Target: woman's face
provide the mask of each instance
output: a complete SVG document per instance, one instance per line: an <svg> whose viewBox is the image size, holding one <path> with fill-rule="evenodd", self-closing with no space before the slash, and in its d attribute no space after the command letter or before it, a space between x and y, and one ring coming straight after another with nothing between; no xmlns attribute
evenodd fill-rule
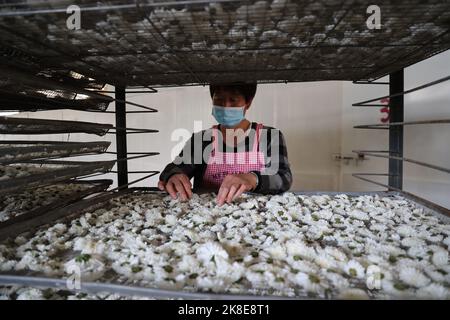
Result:
<svg viewBox="0 0 450 320"><path fill-rule="evenodd" d="M247 109L250 104L246 102L245 97L241 94L240 93L228 90L217 90L214 92L213 99L213 104L217 106L226 107L241 107L245 106L245 110Z"/></svg>

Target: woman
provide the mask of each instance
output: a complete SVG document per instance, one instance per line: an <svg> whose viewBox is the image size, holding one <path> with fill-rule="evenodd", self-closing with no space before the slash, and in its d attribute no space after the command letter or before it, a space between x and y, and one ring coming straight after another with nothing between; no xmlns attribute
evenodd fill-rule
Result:
<svg viewBox="0 0 450 320"><path fill-rule="evenodd" d="M212 114L219 124L210 129L194 133L174 162L168 164L161 174L158 186L160 190L166 190L175 200L178 194L183 201L192 198L192 186L190 180L194 176L194 188L211 190L217 192L217 204L221 207L225 202L230 203L244 192L250 191L258 193L280 193L289 189L292 183L292 175L289 166L285 141L282 134L279 130L246 120L245 115L250 107L256 92L256 83L236 83L223 85L210 85L210 92L213 104Z"/></svg>

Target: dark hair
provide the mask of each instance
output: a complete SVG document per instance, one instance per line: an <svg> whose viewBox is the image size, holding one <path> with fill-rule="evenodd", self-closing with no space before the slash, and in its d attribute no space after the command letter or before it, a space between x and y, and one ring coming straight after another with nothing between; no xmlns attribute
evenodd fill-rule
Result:
<svg viewBox="0 0 450 320"><path fill-rule="evenodd" d="M253 99L256 93L257 86L256 82L252 83L238 82L234 82L236 83L218 84L210 84L210 87L209 87L211 98L213 98L214 94L217 90L234 91L244 96L244 97L247 103L248 102Z"/></svg>

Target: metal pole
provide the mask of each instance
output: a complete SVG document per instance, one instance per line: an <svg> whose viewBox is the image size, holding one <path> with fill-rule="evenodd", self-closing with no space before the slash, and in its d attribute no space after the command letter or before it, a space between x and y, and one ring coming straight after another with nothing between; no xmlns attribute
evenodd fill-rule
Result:
<svg viewBox="0 0 450 320"><path fill-rule="evenodd" d="M115 90L116 105L115 109L116 115L116 127L126 128L126 112L125 97L126 99L125 87L116 87ZM117 160L122 159L127 157L127 134L126 130L116 130L116 142ZM117 161L117 170L118 186L128 185L128 172L127 161Z"/></svg>
<svg viewBox="0 0 450 320"><path fill-rule="evenodd" d="M404 94L398 94L404 92L404 68L391 74L390 75L390 82L389 87L390 91L390 95L396 95L391 97L389 105L390 107L389 112L390 116L389 121L392 123L404 121ZM389 126L389 156L403 158L403 126ZM390 159L389 160L389 186L395 189L403 190L403 163L400 159Z"/></svg>

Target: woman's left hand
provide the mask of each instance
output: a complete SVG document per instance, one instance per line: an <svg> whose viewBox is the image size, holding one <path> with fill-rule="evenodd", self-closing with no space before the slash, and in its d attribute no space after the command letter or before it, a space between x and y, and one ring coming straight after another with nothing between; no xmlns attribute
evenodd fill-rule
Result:
<svg viewBox="0 0 450 320"><path fill-rule="evenodd" d="M223 181L220 187L216 200L218 205L222 206L225 202L230 203L240 196L244 192L253 190L256 188L257 180L256 176L252 173L246 173L244 174L231 174L226 176Z"/></svg>

